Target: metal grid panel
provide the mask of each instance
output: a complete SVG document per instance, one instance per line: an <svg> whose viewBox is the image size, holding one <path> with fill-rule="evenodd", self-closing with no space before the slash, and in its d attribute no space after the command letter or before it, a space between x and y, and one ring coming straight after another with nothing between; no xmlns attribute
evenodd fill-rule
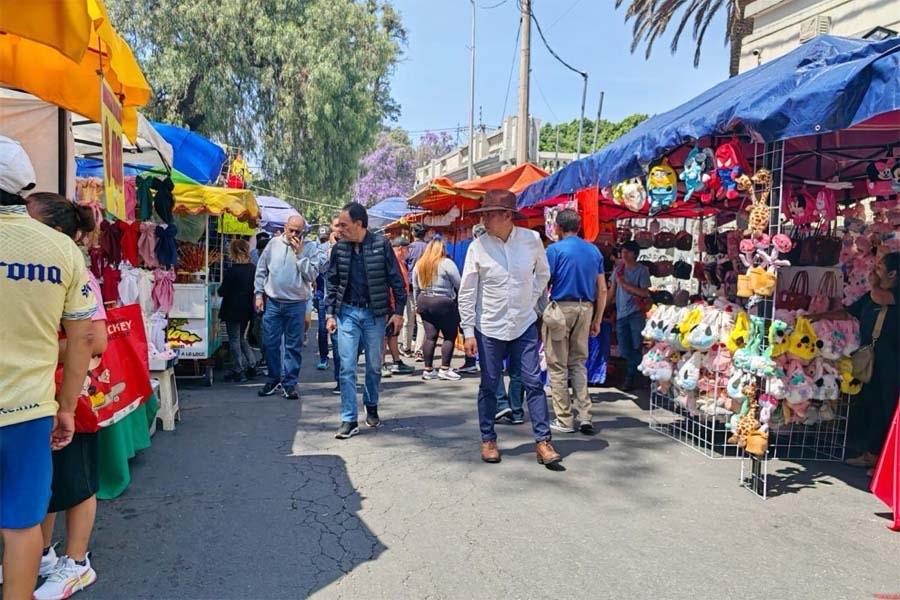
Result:
<svg viewBox="0 0 900 600"><path fill-rule="evenodd" d="M709 458L742 458L743 454L737 446L727 442L730 432L725 426L728 417L710 415L703 412L692 412L668 395L655 390L650 395L650 428L677 441ZM715 399L715 391L711 395Z"/></svg>

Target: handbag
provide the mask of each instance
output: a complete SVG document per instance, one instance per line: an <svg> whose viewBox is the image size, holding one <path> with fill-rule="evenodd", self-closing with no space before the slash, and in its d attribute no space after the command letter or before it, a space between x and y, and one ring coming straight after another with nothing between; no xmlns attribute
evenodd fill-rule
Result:
<svg viewBox="0 0 900 600"><path fill-rule="evenodd" d="M704 242L704 252L711 254L718 254L719 250L716 233L710 233L703 236Z"/></svg>
<svg viewBox="0 0 900 600"><path fill-rule="evenodd" d="M661 231L654 236L654 247L661 249L669 249L675 247L676 237L674 233L667 231Z"/></svg>
<svg viewBox="0 0 900 600"><path fill-rule="evenodd" d="M663 305L670 305L674 304L674 297L672 293L667 290L657 290L650 292L650 298L653 303Z"/></svg>
<svg viewBox="0 0 900 600"><path fill-rule="evenodd" d="M839 261L842 244L841 238L833 235L824 235L815 237L815 258L814 265L822 267L828 267L836 265Z"/></svg>
<svg viewBox="0 0 900 600"><path fill-rule="evenodd" d="M672 275L674 271L674 266L671 260L663 259L652 263L652 267L650 269L650 274L656 277L667 277Z"/></svg>
<svg viewBox="0 0 900 600"><path fill-rule="evenodd" d="M761 267L756 266L748 270L748 275L750 279L750 284L754 293L760 296L769 297L773 295L775 291L777 281L776 274L772 273Z"/></svg>
<svg viewBox="0 0 900 600"><path fill-rule="evenodd" d="M875 345L880 336L887 311L887 306L882 306L879 312L872 335L872 343L861 347L851 356L852 366L852 373L854 378L865 384L871 382L874 367Z"/></svg>
<svg viewBox="0 0 900 600"><path fill-rule="evenodd" d="M646 249L652 247L654 243L654 237L652 233L646 230L642 230L635 233L633 237L634 240L638 245L641 249Z"/></svg>
<svg viewBox="0 0 900 600"><path fill-rule="evenodd" d="M809 277L807 271L799 271L795 273L788 289L783 290L779 293L776 301L777 308L788 310L807 310L811 299L808 292Z"/></svg>
<svg viewBox="0 0 900 600"><path fill-rule="evenodd" d="M676 249L684 251L690 251L693 246L693 236L689 232L682 230L675 235L674 246Z"/></svg>
<svg viewBox="0 0 900 600"><path fill-rule="evenodd" d="M691 280L694 268L691 264L685 261L679 260L674 263L673 268L673 274L675 278L685 280Z"/></svg>
<svg viewBox="0 0 900 600"><path fill-rule="evenodd" d="M838 294L837 279L834 272L830 271L825 274L820 282L817 292L812 298L809 305L809 312L813 314L828 312L832 308Z"/></svg>

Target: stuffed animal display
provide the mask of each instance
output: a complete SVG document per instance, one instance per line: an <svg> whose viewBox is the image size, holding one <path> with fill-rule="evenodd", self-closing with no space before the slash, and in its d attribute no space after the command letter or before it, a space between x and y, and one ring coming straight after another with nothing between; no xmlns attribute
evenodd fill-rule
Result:
<svg viewBox="0 0 900 600"><path fill-rule="evenodd" d="M654 216L672 205L677 197L677 175L666 157L655 164L650 166L647 181L647 189L650 199L649 216Z"/></svg>

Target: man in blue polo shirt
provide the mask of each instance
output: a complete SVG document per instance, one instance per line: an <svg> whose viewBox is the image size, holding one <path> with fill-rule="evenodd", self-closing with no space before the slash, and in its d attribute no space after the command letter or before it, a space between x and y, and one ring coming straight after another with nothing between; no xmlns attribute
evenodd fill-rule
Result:
<svg viewBox="0 0 900 600"><path fill-rule="evenodd" d="M561 239L547 248L547 256L550 268L550 303L543 313L543 341L550 382L552 403L556 417L550 424L551 429L564 433L575 433L572 399L569 394L569 380L571 379L580 431L588 435L593 434L586 365L589 337L598 335L606 302L607 289L605 281L603 258L597 247L577 237L582 222L576 210L566 209L557 213L556 224Z"/></svg>

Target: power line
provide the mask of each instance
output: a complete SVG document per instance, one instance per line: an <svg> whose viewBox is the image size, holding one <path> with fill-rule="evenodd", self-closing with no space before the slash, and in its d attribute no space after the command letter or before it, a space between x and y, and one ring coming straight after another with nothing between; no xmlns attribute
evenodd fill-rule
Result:
<svg viewBox="0 0 900 600"><path fill-rule="evenodd" d="M540 37L545 47L552 56L565 67L574 72L580 75L584 78L588 77L587 73L579 70L572 66L564 60L552 49L547 41L537 18L532 8L530 12L532 21L533 21L538 31Z"/></svg>
<svg viewBox="0 0 900 600"><path fill-rule="evenodd" d="M557 24L575 8L575 6L579 4L582 0L575 0L569 7L569 8L564 11L548 28L548 30L553 28Z"/></svg>
<svg viewBox="0 0 900 600"><path fill-rule="evenodd" d="M532 74L532 79L536 85L539 93L545 104L553 117L555 122L558 124L560 123L559 119L546 97L542 89L538 80Z"/></svg>
<svg viewBox="0 0 900 600"><path fill-rule="evenodd" d="M503 107L503 111L501 119L501 127L505 119L511 85L511 82L515 67L521 32L521 17L520 22L516 29L516 36L513 55L511 64Z"/></svg>
<svg viewBox="0 0 900 600"><path fill-rule="evenodd" d="M478 5L478 8L488 10L497 8L507 3L509 1L507 0L501 0L501 1L493 5L487 6Z"/></svg>
<svg viewBox="0 0 900 600"><path fill-rule="evenodd" d="M280 199L285 199L294 200L302 203L323 206L333 209L339 209L341 205L339 204L333 204L301 198L285 193L265 188L251 182L248 185L249 188L254 190L271 194Z"/></svg>

